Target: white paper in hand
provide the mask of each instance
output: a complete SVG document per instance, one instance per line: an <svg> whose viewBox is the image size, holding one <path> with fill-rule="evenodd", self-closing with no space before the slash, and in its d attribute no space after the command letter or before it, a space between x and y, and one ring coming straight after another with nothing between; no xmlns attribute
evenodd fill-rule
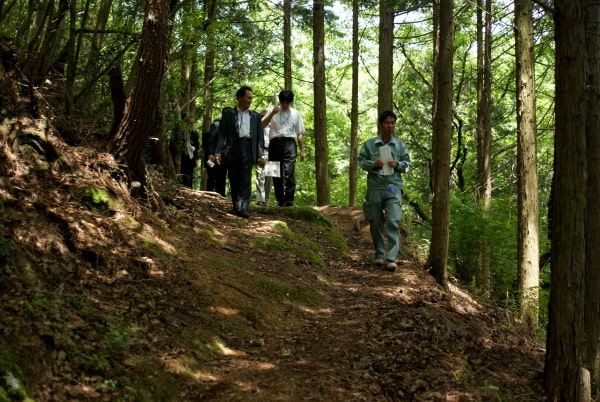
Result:
<svg viewBox="0 0 600 402"><path fill-rule="evenodd" d="M280 162L278 161L267 161L265 166L263 167L265 176L270 177L275 177L279 178L280 176Z"/></svg>
<svg viewBox="0 0 600 402"><path fill-rule="evenodd" d="M392 160L393 160L390 147L388 145L384 145L379 148L381 160L383 161L384 165L381 171L381 175L391 175L394 173L394 169L392 167L388 166L388 162Z"/></svg>

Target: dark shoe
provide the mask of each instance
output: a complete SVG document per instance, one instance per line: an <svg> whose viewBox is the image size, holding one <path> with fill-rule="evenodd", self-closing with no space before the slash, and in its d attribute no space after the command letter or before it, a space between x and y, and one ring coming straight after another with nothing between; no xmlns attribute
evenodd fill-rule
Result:
<svg viewBox="0 0 600 402"><path fill-rule="evenodd" d="M261 206L266 206L266 203L262 201L260 201L256 203L258 204L256 205Z"/></svg>
<svg viewBox="0 0 600 402"><path fill-rule="evenodd" d="M284 204L285 207L289 207L293 206L293 203L290 201L286 201Z"/></svg>
<svg viewBox="0 0 600 402"><path fill-rule="evenodd" d="M243 210L238 212L238 216L242 217L243 218L249 218L249 213L246 211Z"/></svg>

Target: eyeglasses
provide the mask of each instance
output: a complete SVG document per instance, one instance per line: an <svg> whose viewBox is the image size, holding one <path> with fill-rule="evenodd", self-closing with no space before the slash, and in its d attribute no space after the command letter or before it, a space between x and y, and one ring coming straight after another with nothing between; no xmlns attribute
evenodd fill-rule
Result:
<svg viewBox="0 0 600 402"><path fill-rule="evenodd" d="M396 122L394 121L384 121L382 124L382 125L387 126L395 126Z"/></svg>

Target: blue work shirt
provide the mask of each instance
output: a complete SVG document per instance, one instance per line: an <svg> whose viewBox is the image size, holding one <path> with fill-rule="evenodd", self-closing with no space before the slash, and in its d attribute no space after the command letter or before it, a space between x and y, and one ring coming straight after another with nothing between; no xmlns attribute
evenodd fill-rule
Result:
<svg viewBox="0 0 600 402"><path fill-rule="evenodd" d="M375 190L383 190L388 189L390 185L399 190L403 190L403 181L401 173L406 173L410 165L410 158L406 144L401 140L392 136L387 144L391 151L392 159L398 162L398 166L394 170L393 174L387 175L383 175L383 168L374 168L374 162L382 159L380 153L380 147L386 145L381 136L377 136L369 139L364 142L359 153L358 158L359 166L364 170L368 172L367 181L368 188Z"/></svg>

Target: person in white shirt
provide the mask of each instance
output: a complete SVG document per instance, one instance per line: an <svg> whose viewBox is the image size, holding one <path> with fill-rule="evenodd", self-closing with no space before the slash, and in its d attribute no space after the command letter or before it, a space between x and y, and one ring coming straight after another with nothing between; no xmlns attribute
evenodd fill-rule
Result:
<svg viewBox="0 0 600 402"><path fill-rule="evenodd" d="M302 118L299 112L291 106L294 99L294 93L290 90L282 90L278 96L280 106L276 106L264 117L262 122L263 128L270 124L269 145L269 161L280 161L281 172L280 177L273 177L275 196L279 206L293 206L296 186L295 169L299 146L300 150L300 162L304 161L305 157L304 148L304 126Z"/></svg>
<svg viewBox="0 0 600 402"><path fill-rule="evenodd" d="M256 169L256 193L257 205L268 206L270 201L270 193L272 185L272 177L266 175L266 171L265 166L258 162ZM265 127L263 127L264 141L264 148L263 157L265 161L268 160L269 135L270 129L269 124ZM264 108L260 113L263 117L269 112L269 108Z"/></svg>

